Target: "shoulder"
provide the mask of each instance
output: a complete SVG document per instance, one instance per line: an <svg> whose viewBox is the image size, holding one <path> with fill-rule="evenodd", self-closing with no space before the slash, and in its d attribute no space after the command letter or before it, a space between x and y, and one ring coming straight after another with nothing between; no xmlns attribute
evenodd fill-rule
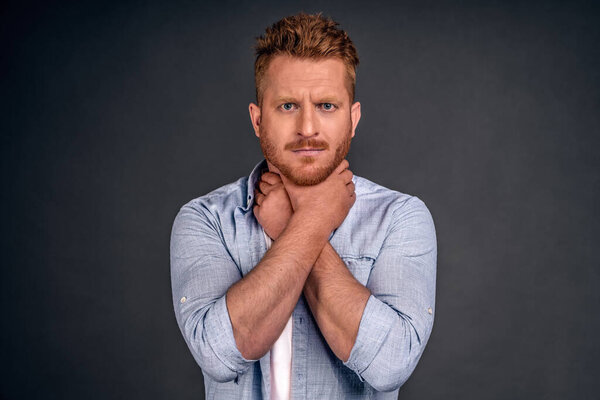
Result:
<svg viewBox="0 0 600 400"><path fill-rule="evenodd" d="M206 194L193 199L182 206L182 208L186 207L197 208L205 208L211 211L217 212L228 207L236 207L244 205L244 199L247 183L247 177L242 177L237 180L213 190Z"/></svg>
<svg viewBox="0 0 600 400"><path fill-rule="evenodd" d="M361 188L357 192L357 202L359 206L360 214L364 214L366 218L377 218L381 237L381 244L388 247L392 245L397 246L402 254L408 255L425 254L431 252L435 254L437 250L435 226L431 212L423 200L417 196L404 193L387 188L360 177L355 184Z"/></svg>
<svg viewBox="0 0 600 400"><path fill-rule="evenodd" d="M355 189L357 198L356 203L358 209L363 213L373 212L377 211L395 215L398 218L401 214L413 211L423 211L430 215L429 210L423 201L417 196L391 189L359 176L355 176Z"/></svg>
<svg viewBox="0 0 600 400"><path fill-rule="evenodd" d="M179 226L188 226L193 223L202 221L208 223L217 227L221 227L221 223L224 218L226 221L232 218L233 214L238 207L243 207L245 202L245 196L248 177L242 177L237 180L213 190L208 193L191 200L181 206L175 218L174 225L174 229Z"/></svg>

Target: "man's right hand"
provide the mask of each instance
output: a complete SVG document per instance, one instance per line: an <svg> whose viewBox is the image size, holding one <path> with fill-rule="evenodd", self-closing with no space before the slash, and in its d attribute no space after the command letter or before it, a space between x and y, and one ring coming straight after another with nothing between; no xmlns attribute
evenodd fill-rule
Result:
<svg viewBox="0 0 600 400"><path fill-rule="evenodd" d="M322 221L324 225L330 232L341 225L356 200L354 183L352 182L353 174L348 168L350 163L344 159L337 168L322 182L316 185L310 186L300 186L293 183L282 174L281 177L295 213L300 213L309 218L313 218L318 221Z"/></svg>

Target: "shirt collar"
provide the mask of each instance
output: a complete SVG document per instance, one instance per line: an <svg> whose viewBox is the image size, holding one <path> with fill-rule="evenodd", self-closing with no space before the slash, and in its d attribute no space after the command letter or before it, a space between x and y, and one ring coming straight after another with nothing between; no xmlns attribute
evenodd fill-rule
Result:
<svg viewBox="0 0 600 400"><path fill-rule="evenodd" d="M246 203L242 210L247 211L253 206L255 188L263 173L268 171L268 165L265 159L264 159L256 165L253 169L248 178L247 185Z"/></svg>

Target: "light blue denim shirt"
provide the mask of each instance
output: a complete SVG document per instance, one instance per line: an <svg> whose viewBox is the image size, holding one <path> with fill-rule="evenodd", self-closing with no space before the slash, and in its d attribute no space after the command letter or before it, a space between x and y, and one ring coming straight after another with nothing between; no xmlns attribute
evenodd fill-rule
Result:
<svg viewBox="0 0 600 400"><path fill-rule="evenodd" d="M341 226L332 233L330 242L355 278L371 292L360 322L357 337L348 360L344 362L336 357L324 339L302 295L293 311L291 399L397 399L399 387L409 378L424 350L432 329L435 312L435 293L437 248L434 224L429 210L420 198L388 189L358 176L354 176L356 201ZM245 359L237 348L226 304L226 290L257 265L267 251L263 230L253 213L254 188L267 166L264 160L254 168L250 175L193 200L182 206L174 221L171 238L171 271L173 302L178 325L193 356L202 369L207 399L268 399L270 391L270 352L258 360Z"/></svg>

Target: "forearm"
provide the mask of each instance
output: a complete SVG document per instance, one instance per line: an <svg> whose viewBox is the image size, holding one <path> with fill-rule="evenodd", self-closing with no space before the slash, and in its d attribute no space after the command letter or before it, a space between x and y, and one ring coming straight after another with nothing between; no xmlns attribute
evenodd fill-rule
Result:
<svg viewBox="0 0 600 400"><path fill-rule="evenodd" d="M244 357L248 359L258 359L266 353L281 333L297 302L305 282L323 247L327 242L330 233L314 218L308 218L297 212L290 220L287 226L260 262L242 279L231 286L227 292L227 305L237 346Z"/></svg>
<svg viewBox="0 0 600 400"><path fill-rule="evenodd" d="M336 356L344 362L348 359L357 335L363 311L371 293L368 289L355 279L330 243L326 243L308 277L304 286L304 294L321 332Z"/></svg>

